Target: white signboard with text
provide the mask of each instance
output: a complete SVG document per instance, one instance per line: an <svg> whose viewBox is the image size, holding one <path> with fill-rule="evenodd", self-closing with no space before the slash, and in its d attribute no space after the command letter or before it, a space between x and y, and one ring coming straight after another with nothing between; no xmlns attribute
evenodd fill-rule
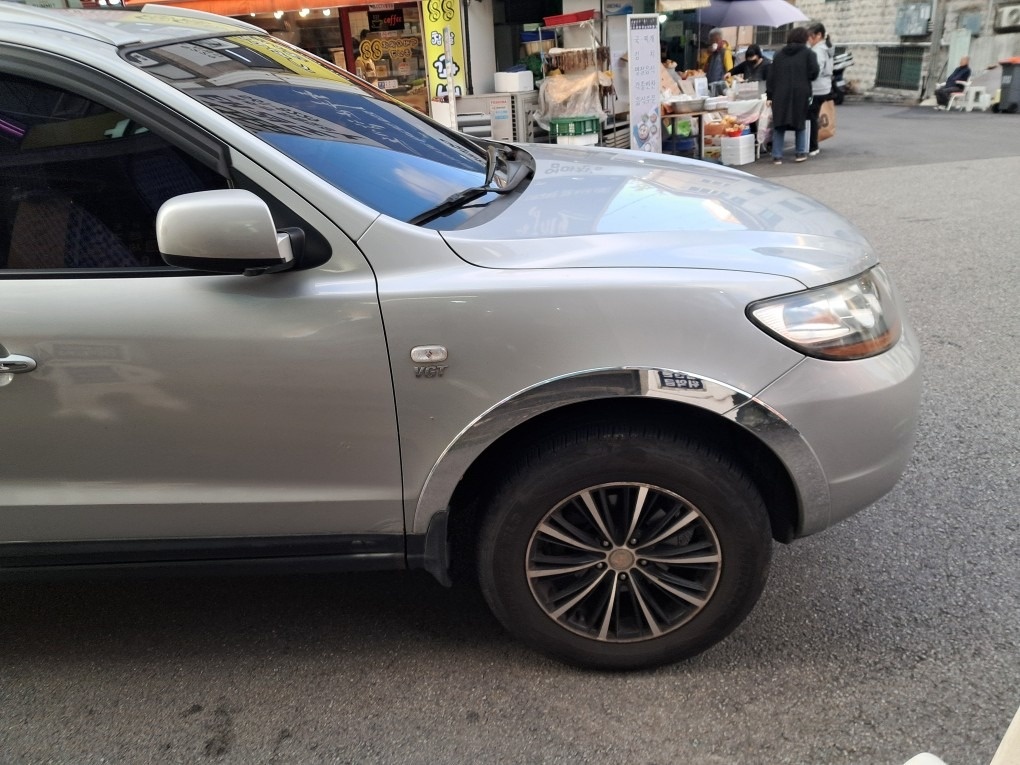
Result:
<svg viewBox="0 0 1020 765"><path fill-rule="evenodd" d="M632 149L661 153L662 145L660 107L660 60L659 23L657 14L633 14L627 16L628 60L628 72L630 103L630 118L631 130L630 145Z"/></svg>

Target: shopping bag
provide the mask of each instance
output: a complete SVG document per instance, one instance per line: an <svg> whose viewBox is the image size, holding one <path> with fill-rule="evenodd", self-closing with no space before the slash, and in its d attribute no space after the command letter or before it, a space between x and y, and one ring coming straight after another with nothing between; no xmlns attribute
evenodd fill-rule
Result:
<svg viewBox="0 0 1020 765"><path fill-rule="evenodd" d="M836 123L835 106L833 100L826 100L822 104L819 110L818 123L818 141L820 142L834 136L836 131Z"/></svg>
<svg viewBox="0 0 1020 765"><path fill-rule="evenodd" d="M763 148L771 144L773 131L772 112L770 106L765 106L762 110L758 123L756 135L759 146Z"/></svg>

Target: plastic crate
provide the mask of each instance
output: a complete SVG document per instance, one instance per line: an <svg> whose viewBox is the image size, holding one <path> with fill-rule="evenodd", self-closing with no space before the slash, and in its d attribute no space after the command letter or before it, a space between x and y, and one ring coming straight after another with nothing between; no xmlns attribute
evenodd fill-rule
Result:
<svg viewBox="0 0 1020 765"><path fill-rule="evenodd" d="M600 129L600 119L596 116L587 116L583 117L572 117L556 118L550 119L550 126L549 131L550 135L555 137L562 136L589 135L598 133Z"/></svg>
<svg viewBox="0 0 1020 765"><path fill-rule="evenodd" d="M563 26L563 25L572 24L594 19L595 15L595 10L588 10L578 12L544 17L544 22L546 27Z"/></svg>
<svg viewBox="0 0 1020 765"><path fill-rule="evenodd" d="M577 21L576 14L562 14L544 17L544 23L546 27L560 26L563 25L573 23Z"/></svg>

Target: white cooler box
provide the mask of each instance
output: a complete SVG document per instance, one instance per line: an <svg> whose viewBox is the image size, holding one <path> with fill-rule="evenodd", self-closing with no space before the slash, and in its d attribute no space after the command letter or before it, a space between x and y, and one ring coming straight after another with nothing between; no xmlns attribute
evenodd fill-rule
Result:
<svg viewBox="0 0 1020 765"><path fill-rule="evenodd" d="M534 90L534 77L532 71L523 71L519 72L495 72L495 91L502 93L510 93Z"/></svg>
<svg viewBox="0 0 1020 765"><path fill-rule="evenodd" d="M737 137L721 137L721 160L724 165L742 165L751 163L755 161L755 135L748 134Z"/></svg>

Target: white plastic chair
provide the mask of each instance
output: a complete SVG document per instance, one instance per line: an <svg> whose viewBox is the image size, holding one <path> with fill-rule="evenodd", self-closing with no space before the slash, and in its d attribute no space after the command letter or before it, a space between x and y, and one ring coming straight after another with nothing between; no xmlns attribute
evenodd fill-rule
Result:
<svg viewBox="0 0 1020 765"><path fill-rule="evenodd" d="M947 110L958 109L969 112L976 108L985 111L990 107L991 97L984 86L976 85L971 81L966 80L964 90L952 93L947 104Z"/></svg>

